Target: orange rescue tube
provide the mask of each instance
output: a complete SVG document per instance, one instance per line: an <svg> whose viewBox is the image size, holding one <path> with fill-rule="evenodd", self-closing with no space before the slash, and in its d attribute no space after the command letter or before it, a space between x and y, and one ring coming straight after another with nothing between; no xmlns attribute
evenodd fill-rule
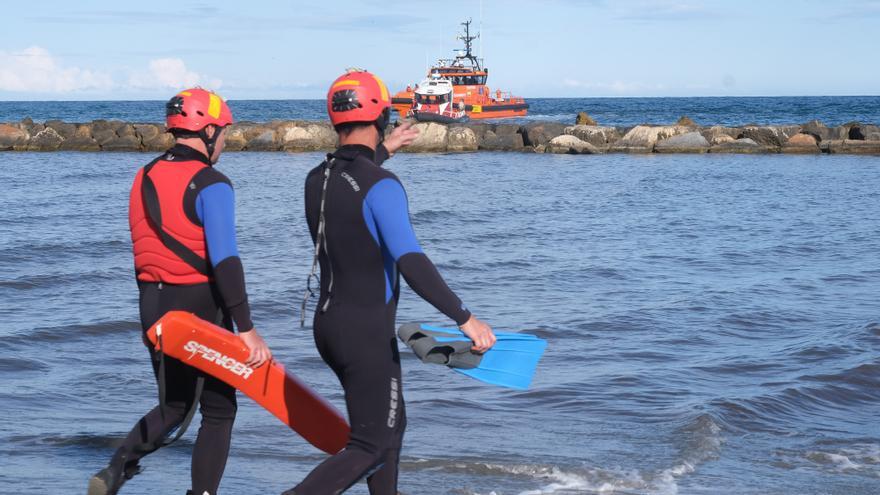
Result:
<svg viewBox="0 0 880 495"><path fill-rule="evenodd" d="M328 454L335 454L342 450L348 442L350 429L346 420L336 408L313 391L309 386L285 371L283 365L274 361L255 369L247 367L244 363L251 353L239 337L190 313L181 311L172 311L165 314L147 333L150 342L159 350L159 335L161 335L161 346L164 353L217 378L241 391L294 430L310 443Z"/></svg>

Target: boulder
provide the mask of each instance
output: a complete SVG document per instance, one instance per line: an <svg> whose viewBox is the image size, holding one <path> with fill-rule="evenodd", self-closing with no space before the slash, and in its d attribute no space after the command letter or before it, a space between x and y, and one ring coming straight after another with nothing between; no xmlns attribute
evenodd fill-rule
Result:
<svg viewBox="0 0 880 495"><path fill-rule="evenodd" d="M247 144L247 140L246 135L247 131L247 127L239 124L234 124L228 127L225 144L225 149L231 151L239 151L244 150Z"/></svg>
<svg viewBox="0 0 880 495"><path fill-rule="evenodd" d="M31 138L26 149L29 151L53 151L58 149L64 140L54 129L47 127L40 131Z"/></svg>
<svg viewBox="0 0 880 495"><path fill-rule="evenodd" d="M577 115L575 125L581 125L598 126L597 122L592 118L585 112L579 112Z"/></svg>
<svg viewBox="0 0 880 495"><path fill-rule="evenodd" d="M0 124L0 151L16 150L25 148L30 137L30 135L26 131L7 124Z"/></svg>
<svg viewBox="0 0 880 495"><path fill-rule="evenodd" d="M487 132L483 139L479 145L479 149L490 151L521 151L524 145L522 135L518 133L498 135L491 131L487 131Z"/></svg>
<svg viewBox="0 0 880 495"><path fill-rule="evenodd" d="M175 138L170 133L164 132L150 139L143 139L143 148L148 151L164 151L172 147L175 142ZM226 148L228 150L228 143Z"/></svg>
<svg viewBox="0 0 880 495"><path fill-rule="evenodd" d="M490 131L494 133L494 125L490 124L482 123L468 123L464 125L464 126L472 130L476 136L479 142L485 137L486 133Z"/></svg>
<svg viewBox="0 0 880 495"><path fill-rule="evenodd" d="M165 132L164 126L160 126L155 124L134 124L133 127L136 135L145 143L154 139L161 134Z"/></svg>
<svg viewBox="0 0 880 495"><path fill-rule="evenodd" d="M270 128L263 128L261 131L247 141L246 148L249 151L277 151L279 147L276 141L276 132Z"/></svg>
<svg viewBox="0 0 880 495"><path fill-rule="evenodd" d="M791 137L782 148L782 152L786 153L803 154L820 153L820 149L817 142L816 138L810 134L800 133Z"/></svg>
<svg viewBox="0 0 880 495"><path fill-rule="evenodd" d="M677 135L657 142L654 147L654 151L658 153L704 153L708 151L710 147L710 143L698 132L688 132L688 133Z"/></svg>
<svg viewBox="0 0 880 495"><path fill-rule="evenodd" d="M498 136L504 136L509 135L516 134L521 132L521 126L516 124L495 124L493 130L494 133Z"/></svg>
<svg viewBox="0 0 880 495"><path fill-rule="evenodd" d="M337 135L334 129L328 124L306 124L300 125L289 123L278 127L277 131L282 150L287 151L317 151L321 150L330 151L336 147L337 139Z"/></svg>
<svg viewBox="0 0 880 495"><path fill-rule="evenodd" d="M846 139L849 131L849 129L843 126L833 128L829 128L816 119L807 123L802 126L801 133L809 134L816 138L818 142L833 140L839 140Z"/></svg>
<svg viewBox="0 0 880 495"><path fill-rule="evenodd" d="M91 131L92 136L95 141L103 147L106 144L117 139L119 137L113 129L106 127L100 126L96 128L93 124Z"/></svg>
<svg viewBox="0 0 880 495"><path fill-rule="evenodd" d="M597 154L601 152L598 148L587 142L580 139L573 135L566 134L553 138L546 146L544 153L569 154Z"/></svg>
<svg viewBox="0 0 880 495"><path fill-rule="evenodd" d="M522 128L523 141L525 146L532 146L545 145L552 139L565 133L566 126L560 123L550 122L536 122L528 124Z"/></svg>
<svg viewBox="0 0 880 495"><path fill-rule="evenodd" d="M66 123L60 120L50 120L45 122L45 126L51 128L57 132L60 136L66 140L70 139L75 135L77 128L76 124Z"/></svg>
<svg viewBox="0 0 880 495"><path fill-rule="evenodd" d="M854 140L833 140L821 143L823 150L833 154L880 154L880 141Z"/></svg>
<svg viewBox="0 0 880 495"><path fill-rule="evenodd" d="M771 147L780 147L784 145L790 137L800 132L802 126L748 126L742 129L742 133L737 137L751 139L760 145Z"/></svg>
<svg viewBox="0 0 880 495"><path fill-rule="evenodd" d="M61 150L82 151L100 151L101 149L100 145L94 140L91 134L91 127L87 124L80 124L75 126L75 130L73 134L62 143L60 147Z"/></svg>
<svg viewBox="0 0 880 495"><path fill-rule="evenodd" d="M680 126L693 127L697 127L697 124L690 118L686 116L682 116L676 123L676 125Z"/></svg>
<svg viewBox="0 0 880 495"><path fill-rule="evenodd" d="M852 140L868 140L870 136L874 136L880 133L880 127L873 125L866 125L858 123L849 124L849 129L845 138ZM875 138L870 140L877 140Z"/></svg>
<svg viewBox="0 0 880 495"><path fill-rule="evenodd" d="M734 141L741 132L741 129L735 128L731 128L720 126L713 126L709 128L701 131L702 136L708 141L710 145L716 145Z"/></svg>
<svg viewBox="0 0 880 495"><path fill-rule="evenodd" d="M477 138L472 129L465 127L453 127L448 128L447 147L447 151L454 152L469 152L478 150L479 144Z"/></svg>
<svg viewBox="0 0 880 495"><path fill-rule="evenodd" d="M430 122L422 122L414 125L413 128L419 131L419 135L411 144L400 151L413 152L441 152L447 150L448 127L442 124Z"/></svg>
<svg viewBox="0 0 880 495"><path fill-rule="evenodd" d="M126 125L126 123L121 121L116 120L112 120L108 121L106 120L100 119L92 122L91 124L93 133L100 131L109 130L113 131L115 133L120 128Z"/></svg>
<svg viewBox="0 0 880 495"><path fill-rule="evenodd" d="M677 135L686 133L692 130L683 126L656 126L640 125L633 128L611 147L612 151L631 153L651 153L657 141L667 139Z"/></svg>
<svg viewBox="0 0 880 495"><path fill-rule="evenodd" d="M773 148L761 145L749 138L742 138L733 141L712 146L709 151L712 153L744 153L748 154L757 153L767 153L776 148Z"/></svg>
<svg viewBox="0 0 880 495"><path fill-rule="evenodd" d="M620 134L616 128L591 125L577 125L564 128L564 134L575 136L579 139L587 142L598 148L603 149L607 148L609 144L615 142L620 138Z"/></svg>
<svg viewBox="0 0 880 495"><path fill-rule="evenodd" d="M120 136L114 139L112 139L101 144L101 149L104 151L140 151L142 147L142 144L140 140L133 132L130 134L126 132L126 136Z"/></svg>

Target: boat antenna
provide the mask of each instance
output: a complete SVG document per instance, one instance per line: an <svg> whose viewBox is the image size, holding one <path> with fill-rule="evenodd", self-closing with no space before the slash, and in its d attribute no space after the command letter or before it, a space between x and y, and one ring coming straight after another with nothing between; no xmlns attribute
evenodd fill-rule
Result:
<svg viewBox="0 0 880 495"><path fill-rule="evenodd" d="M465 44L465 55L461 56L456 55L456 58L464 58L470 60L477 70L482 70L480 62L472 53L472 42L480 37L479 33L475 36L471 36L469 30L470 25L473 21L470 18L460 24L464 26L464 34L457 37L457 39L463 41Z"/></svg>
<svg viewBox="0 0 880 495"><path fill-rule="evenodd" d="M478 37L480 37L479 54L479 59L482 60L483 58L483 45L482 32L483 10L483 2L484 1L480 0L479 21L479 26Z"/></svg>

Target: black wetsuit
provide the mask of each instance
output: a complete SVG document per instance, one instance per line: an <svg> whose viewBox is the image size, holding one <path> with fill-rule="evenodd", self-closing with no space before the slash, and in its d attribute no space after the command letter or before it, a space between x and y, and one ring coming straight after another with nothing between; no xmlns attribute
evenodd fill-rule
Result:
<svg viewBox="0 0 880 495"><path fill-rule="evenodd" d="M202 319L214 322L232 331L234 322L239 331L253 329L245 286L243 271L236 244L234 218L234 196L230 182L223 174L209 166L195 176L183 201L183 210L189 219L204 228L213 282L185 285L138 281L141 326L144 333L168 311L177 310L192 312ZM216 495L224 471L230 446L232 428L237 409L235 389L219 380L173 358L165 355L165 408L157 406L140 419L114 455L110 465L134 467L139 459L156 449L167 434L181 423L194 402L197 378L204 377L204 387L199 400L199 409L202 419L192 454L192 491L197 494ZM211 165L205 156L189 147L178 145L162 155L171 161L199 160ZM151 345L147 345L157 380L159 361Z"/></svg>
<svg viewBox="0 0 880 495"><path fill-rule="evenodd" d="M399 272L418 294L460 325L469 319L470 313L445 283L432 263L421 250L412 229L404 189L395 175L379 167L389 154L380 145L375 158L372 149L362 146L343 146L333 154L335 159L327 186L325 212L326 241L320 252L321 291L314 320L314 338L321 357L334 370L344 389L348 414L352 429L350 440L345 450L322 463L289 493L301 495L338 494L366 476L372 495L391 495L397 493L398 460L406 423L399 358L395 332L395 319L399 287ZM305 185L306 218L314 241L318 227L324 172L323 164L311 171Z"/></svg>

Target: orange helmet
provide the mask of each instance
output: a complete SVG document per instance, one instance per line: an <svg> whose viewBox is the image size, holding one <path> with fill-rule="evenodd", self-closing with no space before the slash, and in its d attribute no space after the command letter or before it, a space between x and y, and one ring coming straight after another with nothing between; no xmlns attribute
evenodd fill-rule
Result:
<svg viewBox="0 0 880 495"><path fill-rule="evenodd" d="M166 105L166 128L170 130L175 129L193 132L198 132L211 124L222 127L233 123L232 113L225 101L218 95L210 91L200 88L193 88L182 91L168 101Z"/></svg>
<svg viewBox="0 0 880 495"><path fill-rule="evenodd" d="M391 101L387 87L378 77L364 70L351 69L335 80L328 91L327 100L327 111L334 126L341 124L354 122L373 123L383 132L390 120L391 108Z"/></svg>

